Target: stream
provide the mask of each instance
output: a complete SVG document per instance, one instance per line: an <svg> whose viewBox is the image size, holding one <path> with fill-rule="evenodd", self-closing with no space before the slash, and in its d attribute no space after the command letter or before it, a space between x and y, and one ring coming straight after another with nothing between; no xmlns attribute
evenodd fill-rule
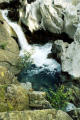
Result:
<svg viewBox="0 0 80 120"><path fill-rule="evenodd" d="M22 83L31 82L32 84L33 89L36 90L42 90L44 91L48 89L49 88L54 88L54 85L59 82L59 76L61 69L60 64L59 64L53 59L47 57L50 52L51 54L52 43L49 43L51 42L44 44L46 45L35 44L31 45L28 43L23 31L21 27L18 23L14 22L13 23L10 19L9 20L7 16L8 12L7 10L3 10L2 12L1 10L3 17L7 22L13 29L16 33L17 35L19 44L21 48L20 52L20 56L23 56L26 51L31 53L31 57L29 58L33 60L33 62L30 67L30 68L27 69L27 68L22 71L21 72L18 77L19 81Z"/></svg>

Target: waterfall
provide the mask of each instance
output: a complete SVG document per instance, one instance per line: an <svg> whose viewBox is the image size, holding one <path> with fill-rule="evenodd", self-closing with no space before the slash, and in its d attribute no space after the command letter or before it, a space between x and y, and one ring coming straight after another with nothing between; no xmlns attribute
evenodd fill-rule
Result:
<svg viewBox="0 0 80 120"><path fill-rule="evenodd" d="M27 42L24 34L20 25L15 22L11 22L7 17L8 13L8 10L3 10L2 12L1 10L3 18L5 19L7 23L11 26L16 33L19 41L20 46L22 50L30 50L31 48Z"/></svg>
<svg viewBox="0 0 80 120"><path fill-rule="evenodd" d="M25 51L32 53L31 55L31 59L33 59L34 66L33 64L31 68L30 69L29 71L29 69L22 72L20 76L20 80L21 82L25 81L23 82L27 81L27 82L29 81L33 83L34 85L32 86L37 86L37 91L39 88L39 86L47 86L46 88L48 88L48 86L51 86L53 87L53 81L54 83L53 79L56 80L57 76L55 79L54 76L56 71L59 72L61 71L60 63L59 65L54 59L51 59L47 58L48 54L51 52L52 44L53 43L46 43L45 45L41 45L37 44L29 45L20 25L19 25L15 22L11 22L13 21L9 20L7 16L8 12L7 10L3 10L2 12L1 10L3 17L6 21L13 29L16 33L18 37L19 43L21 47L21 50L20 55L23 55L24 54L24 50Z"/></svg>

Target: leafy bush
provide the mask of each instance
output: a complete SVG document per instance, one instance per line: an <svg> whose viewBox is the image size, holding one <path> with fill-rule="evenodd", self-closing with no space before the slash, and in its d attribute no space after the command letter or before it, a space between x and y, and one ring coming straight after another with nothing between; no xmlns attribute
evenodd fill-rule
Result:
<svg viewBox="0 0 80 120"><path fill-rule="evenodd" d="M55 92L51 89L49 89L49 93L47 93L47 99L51 104L53 108L64 110L66 106L69 101L70 92L65 90L65 88L62 84L61 87L56 90Z"/></svg>
<svg viewBox="0 0 80 120"><path fill-rule="evenodd" d="M17 67L20 71L21 70L24 68L25 70L25 68L29 68L32 63L32 61L30 57L31 57L31 53L27 52L23 55L25 56L23 56L18 59Z"/></svg>
<svg viewBox="0 0 80 120"><path fill-rule="evenodd" d="M5 92L7 88L7 85L0 85L0 112L9 111L12 109L12 106L10 101L7 101L6 94L6 92Z"/></svg>

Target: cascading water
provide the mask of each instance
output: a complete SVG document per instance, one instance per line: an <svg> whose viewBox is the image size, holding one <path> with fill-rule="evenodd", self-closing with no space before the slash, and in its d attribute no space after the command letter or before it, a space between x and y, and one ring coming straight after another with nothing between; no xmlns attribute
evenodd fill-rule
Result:
<svg viewBox="0 0 80 120"><path fill-rule="evenodd" d="M8 10L3 10L5 11L1 11L3 16L3 17L7 22L13 29L16 33L18 37L19 43L22 50L29 50L30 48L30 47L26 41L26 39L24 35L21 27L20 28L20 24L19 26L16 22L12 22L7 18L8 12Z"/></svg>
<svg viewBox="0 0 80 120"><path fill-rule="evenodd" d="M6 10L2 11L2 14L4 18L8 23L14 30L16 33L18 37L19 43L21 47L21 50L20 55L23 55L24 53L24 51L30 52L31 53L32 51L31 58L33 61L33 63L29 69L25 69L20 73L19 77L19 81L22 82L31 82L33 86L34 89L37 90L43 89L44 90L48 89L49 87L53 87L55 82L58 81L59 77L58 79L57 72L58 74L61 70L60 65L53 59L51 59L47 58L48 54L51 52L52 44L50 43L48 43L44 45L35 44L33 45L29 45L27 41L20 25L19 25L15 22L10 21L7 17L8 12L9 11Z"/></svg>

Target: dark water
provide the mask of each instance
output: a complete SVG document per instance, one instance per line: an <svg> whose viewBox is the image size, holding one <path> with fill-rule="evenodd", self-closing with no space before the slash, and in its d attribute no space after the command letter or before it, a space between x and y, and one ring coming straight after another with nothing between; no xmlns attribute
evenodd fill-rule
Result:
<svg viewBox="0 0 80 120"><path fill-rule="evenodd" d="M60 82L60 77L59 79L60 72L58 72L55 68L54 71L51 71L47 69L44 67L45 68L41 67L36 67L35 65L31 65L30 68L22 70L20 74L18 76L19 82L23 83L30 82L32 83L32 86L34 90L37 90L48 91L49 88L55 89L55 85L58 85Z"/></svg>
<svg viewBox="0 0 80 120"><path fill-rule="evenodd" d="M24 54L24 50L26 50L26 52L30 52L32 53L31 55L31 59L32 59L34 64L32 64L27 70L27 68L22 70L20 74L18 76L19 81L23 83L30 82L32 83L32 86L34 90L41 90L45 91L49 89L50 88L54 88L55 84L59 84L60 81L59 76L59 71L61 71L60 65L53 59L49 59L48 56L49 53L51 53L52 43L49 43L51 42L44 44L46 45L38 45L40 44L32 45L28 44L27 40L26 39L23 31L22 30L21 26L14 22L10 21L7 17L8 11L2 11L2 14L4 18L8 23L14 30L16 33L18 37L19 42L21 47L22 52L19 52Z"/></svg>

